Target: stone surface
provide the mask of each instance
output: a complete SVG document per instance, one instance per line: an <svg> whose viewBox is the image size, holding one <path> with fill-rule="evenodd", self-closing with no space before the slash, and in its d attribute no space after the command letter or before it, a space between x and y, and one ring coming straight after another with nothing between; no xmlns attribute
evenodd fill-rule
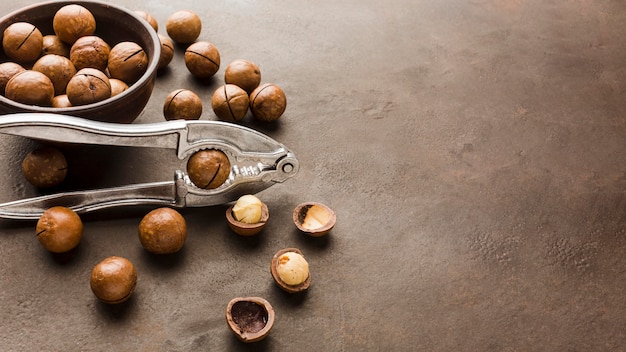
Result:
<svg viewBox="0 0 626 352"><path fill-rule="evenodd" d="M354 1L140 1L116 0L116 4L149 12L158 20L163 34L167 17L176 10L191 9L204 20L200 39L211 41L220 51L223 66L209 82L197 81L185 70L182 47L178 47L169 69L160 75L150 103L136 123L163 121L161 106L168 92L180 88L196 90L205 103L202 119L216 119L209 106L213 90L222 84L226 64L242 57L260 65L263 83L280 84L289 99L286 112L275 125L263 125L247 116L241 123L272 136L295 151L302 165L298 177L257 194L270 208L271 219L260 236L245 239L230 232L223 216L227 205L182 211L188 223L188 239L181 253L162 258L143 251L137 237L137 225L150 208L137 207L84 216L85 235L77 250L67 256L52 256L35 241L34 223L0 220L0 345L4 351L231 351L618 351L626 344L626 65L626 3L619 1L491 0ZM70 170L65 189L85 189L170 178L178 160L159 151L90 146L66 149ZM125 256L135 263L139 277L134 297L123 305L110 307L98 302L89 289L89 273L95 264L109 255ZM260 343L244 346L228 328L223 314L229 301L237 296L262 296L276 309L276 322L270 335ZM275 286L268 269L272 254L284 247L299 247L309 260L312 277L311 288L303 295L288 295ZM0 136L0 155L5 181L0 184L1 203L38 194L18 172L22 157L36 144L16 137ZM315 239L301 235L290 220L294 206L305 201L320 201L337 211L337 224L327 237ZM34 2L18 0L0 3L1 14Z"/></svg>

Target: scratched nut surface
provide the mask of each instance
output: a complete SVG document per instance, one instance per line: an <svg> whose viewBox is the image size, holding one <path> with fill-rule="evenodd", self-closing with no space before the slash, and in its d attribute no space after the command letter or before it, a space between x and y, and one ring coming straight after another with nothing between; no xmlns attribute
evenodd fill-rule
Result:
<svg viewBox="0 0 626 352"><path fill-rule="evenodd" d="M34 186L40 188L46 188L56 186L62 183L66 176L68 167L67 161L63 153L56 148L50 147L43 147L34 150L28 153L23 160L22 165L22 172L28 182Z"/></svg>
<svg viewBox="0 0 626 352"><path fill-rule="evenodd" d="M141 245L149 252L156 254L166 254L178 252L183 246L185 242L187 234L187 226L184 217L177 211L167 207L163 207L151 211L143 217L139 225L138 232Z"/></svg>
<svg viewBox="0 0 626 352"><path fill-rule="evenodd" d="M20 63L31 63L37 60L41 54L43 46L43 36L39 29L34 26L33 24L25 22L16 22L7 27L4 32L2 42L4 53L10 58Z"/></svg>
<svg viewBox="0 0 626 352"><path fill-rule="evenodd" d="M226 310L226 318L228 326L238 339L246 343L256 342L265 338L271 330L275 321L275 312L272 306L266 299L259 297L238 297L231 300L228 304Z"/></svg>
<svg viewBox="0 0 626 352"><path fill-rule="evenodd" d="M211 77L219 70L220 64L220 54L217 48L212 43L205 41L200 41L192 44L186 49L184 57L185 64L190 73L196 77L205 79Z"/></svg>
<svg viewBox="0 0 626 352"><path fill-rule="evenodd" d="M64 42L71 45L79 38L85 36L94 35L96 28L96 21L92 13L86 8L77 4L70 4L62 7L56 12L53 18L53 29L56 35Z"/></svg>
<svg viewBox="0 0 626 352"><path fill-rule="evenodd" d="M62 253L67 252L76 247L81 241L83 233L83 224L79 216L72 210L68 208L60 206L56 206L46 210L39 219L36 226L36 232L39 242L49 251L55 253Z"/></svg>
<svg viewBox="0 0 626 352"><path fill-rule="evenodd" d="M0 64L0 94L5 95L5 89L8 82L13 76L25 70L23 66L13 62L5 62Z"/></svg>
<svg viewBox="0 0 626 352"><path fill-rule="evenodd" d="M76 40L70 49L69 58L75 66L76 70L80 70L84 68L95 68L103 71L107 68L109 56L111 49L109 45L100 37L91 35L82 37Z"/></svg>
<svg viewBox="0 0 626 352"><path fill-rule="evenodd" d="M26 70L14 75L7 83L5 90L5 94L7 98L17 102L29 105L44 106L50 106L54 93L54 86L52 82L47 76L40 72L32 70Z"/></svg>
<svg viewBox="0 0 626 352"><path fill-rule="evenodd" d="M286 108L287 102L285 93L277 84L267 83L256 88L250 95L250 108L254 117L263 122L271 122L276 120L282 116Z"/></svg>
<svg viewBox="0 0 626 352"><path fill-rule="evenodd" d="M249 102L248 94L241 88L233 84L226 84L217 88L212 96L212 108L216 116L222 120L230 122L234 122L242 120L245 116L248 110Z"/></svg>
<svg viewBox="0 0 626 352"><path fill-rule="evenodd" d="M146 72L148 64L148 55L140 45L134 42L127 41L116 44L110 51L108 62L108 70L111 77L119 79L130 85L136 81Z"/></svg>
<svg viewBox="0 0 626 352"><path fill-rule="evenodd" d="M208 150L202 150L193 154L188 161L187 166L187 170L189 177L193 184L202 189L214 189L222 185L227 180L230 175L231 164L226 154L219 150L213 149Z"/></svg>
<svg viewBox="0 0 626 352"><path fill-rule="evenodd" d="M226 68L224 75L225 83L237 85L249 94L256 88L258 87L261 81L261 72L259 67L252 61L241 59L237 59L230 63Z"/></svg>
<svg viewBox="0 0 626 352"><path fill-rule="evenodd" d="M173 41L180 44L186 44L193 43L200 35L202 27L202 23L200 17L192 11L182 10L174 13L169 16L166 22L166 32Z"/></svg>
<svg viewBox="0 0 626 352"><path fill-rule="evenodd" d="M92 68L84 68L76 73L69 82L67 86L66 93L70 102L73 106L77 106L89 104L101 101L111 97L111 88L109 79L102 71Z"/></svg>
<svg viewBox="0 0 626 352"><path fill-rule="evenodd" d="M39 60L37 60L31 69L45 74L51 81L54 87L54 94L59 95L65 93L67 85L71 78L75 75L77 71L73 63L68 58L54 54L43 55Z"/></svg>
<svg viewBox="0 0 626 352"><path fill-rule="evenodd" d="M95 296L101 301L108 304L118 304L126 301L133 295L137 281L137 272L133 263L129 260L125 258L116 256L111 256L98 263L92 270L90 277L90 287Z"/></svg>
<svg viewBox="0 0 626 352"><path fill-rule="evenodd" d="M169 93L164 102L163 109L163 113L166 120L176 120L180 119L187 120L196 120L201 117L203 109L203 105L201 100L197 94L190 90L184 89L179 89Z"/></svg>

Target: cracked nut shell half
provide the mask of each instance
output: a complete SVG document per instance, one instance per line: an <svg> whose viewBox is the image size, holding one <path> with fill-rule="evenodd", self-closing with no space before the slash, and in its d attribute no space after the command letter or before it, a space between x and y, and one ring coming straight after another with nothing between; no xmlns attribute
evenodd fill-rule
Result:
<svg viewBox="0 0 626 352"><path fill-rule="evenodd" d="M282 289L287 292L292 293L296 293L304 291L308 289L310 285L311 281L311 276L310 271L304 282L297 285L290 285L284 282L280 277L278 270L279 260L282 255L289 252L293 252L298 254L304 257L304 256L300 250L296 248L284 248L275 253L272 259L270 266L270 271L273 278L277 285Z"/></svg>
<svg viewBox="0 0 626 352"><path fill-rule="evenodd" d="M256 342L265 338L269 333L273 326L275 319L275 313L273 308L269 302L263 298L259 297L240 297L232 299L228 304L226 311L226 319L229 327L237 337L237 338L246 343Z"/></svg>
<svg viewBox="0 0 626 352"><path fill-rule="evenodd" d="M298 205L294 210L293 217L294 223L299 230L310 236L319 237L326 235L334 226L336 222L336 214L332 209L322 203L314 202L307 202Z"/></svg>
<svg viewBox="0 0 626 352"><path fill-rule="evenodd" d="M237 221L233 215L233 209L234 205L229 207L226 212L226 217L228 224L232 231L242 236L252 236L258 234L265 226L269 218L269 211L267 205L264 203L262 203L261 214L261 218L259 222L255 223L246 223Z"/></svg>

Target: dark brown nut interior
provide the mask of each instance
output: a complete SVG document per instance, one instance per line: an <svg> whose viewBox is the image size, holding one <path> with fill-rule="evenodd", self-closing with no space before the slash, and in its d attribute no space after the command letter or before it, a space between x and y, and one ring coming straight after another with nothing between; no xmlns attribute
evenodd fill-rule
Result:
<svg viewBox="0 0 626 352"><path fill-rule="evenodd" d="M225 153L219 150L213 149L209 150L202 150L193 154L188 161L187 166L187 170L190 180L198 187L204 189L214 189L222 185L227 180L230 175L231 164Z"/></svg>
<svg viewBox="0 0 626 352"><path fill-rule="evenodd" d="M336 214L331 208L321 203L315 202L300 203L293 211L293 218L294 223L298 229L307 234L314 237L319 237L327 234L334 226L336 222Z"/></svg>
<svg viewBox="0 0 626 352"><path fill-rule="evenodd" d="M147 251L156 254L166 254L178 252L183 246L185 242L187 234L187 229L186 222L183 216L173 209L164 207L153 210L143 217L139 225L138 233L140 242Z"/></svg>
<svg viewBox="0 0 626 352"><path fill-rule="evenodd" d="M70 46L65 43L61 41L59 37L55 35L45 35L43 38L43 42L42 55L53 54L63 56L69 58Z"/></svg>
<svg viewBox="0 0 626 352"><path fill-rule="evenodd" d="M149 13L141 10L138 10L134 12L142 18L148 22L153 29L154 29L157 33L159 28L157 19Z"/></svg>
<svg viewBox="0 0 626 352"><path fill-rule="evenodd" d="M163 35L159 34L158 35L161 45L161 53L159 59L158 65L158 69L162 69L168 66L172 60L174 56L174 45L172 41L167 37Z"/></svg>
<svg viewBox="0 0 626 352"><path fill-rule="evenodd" d="M259 297L242 297L232 299L228 304L226 310L226 318L228 326L241 341L248 343L260 341L268 335L274 325L275 319L275 312L271 304L263 298Z"/></svg>
<svg viewBox="0 0 626 352"><path fill-rule="evenodd" d="M34 186L40 188L54 187L62 183L67 174L68 166L67 161L63 153L55 147L43 147L34 150L27 154L23 160L22 165L22 172L28 182Z"/></svg>
<svg viewBox="0 0 626 352"><path fill-rule="evenodd" d="M166 31L171 39L175 42L181 44L187 44L192 43L200 36L202 25L200 17L192 11L182 10L174 13L169 16L166 22Z"/></svg>
<svg viewBox="0 0 626 352"><path fill-rule="evenodd" d="M139 79L147 70L149 60L147 54L141 46L134 42L125 41L117 44L111 49L108 61L108 68L111 78L116 78L121 80L130 85Z"/></svg>
<svg viewBox="0 0 626 352"><path fill-rule="evenodd" d="M96 21L92 13L86 8L77 4L70 4L62 7L56 12L53 18L53 29L56 35L64 42L71 45L80 37L94 35L96 28Z"/></svg>
<svg viewBox="0 0 626 352"><path fill-rule="evenodd" d="M115 96L127 90L129 87L126 83L118 79L112 78L109 81L111 88L111 97Z"/></svg>
<svg viewBox="0 0 626 352"><path fill-rule="evenodd" d="M104 71L107 67L111 47L103 39L97 36L89 35L91 36L84 36L76 40L70 49L69 58L77 69L75 70L80 70L84 68L95 68Z"/></svg>
<svg viewBox="0 0 626 352"><path fill-rule="evenodd" d="M76 247L81 241L83 233L83 224L79 216L72 210L68 208L60 206L56 206L46 210L39 219L36 226L36 232L39 242L49 251L55 253L62 253L67 252Z"/></svg>
<svg viewBox="0 0 626 352"><path fill-rule="evenodd" d="M259 66L249 60L237 59L229 64L226 68L224 75L225 83L237 85L249 94L256 88L258 87L261 81L261 72Z"/></svg>
<svg viewBox="0 0 626 352"><path fill-rule="evenodd" d="M303 283L295 285L290 285L283 281L280 276L278 272L278 267L280 263L282 256L289 253L296 253L303 256L302 252L296 248L285 248L280 250L274 255L270 264L270 272L274 280L279 287L285 291L291 293L296 293L304 291L308 289L310 285L311 279L310 272Z"/></svg>
<svg viewBox="0 0 626 352"><path fill-rule="evenodd" d="M200 118L203 110L202 102L198 95L191 90L183 89L179 89L169 93L164 102L163 109L163 113L166 120L175 120L179 119L190 120L196 120Z"/></svg>
<svg viewBox="0 0 626 352"><path fill-rule="evenodd" d="M54 86L52 82L47 76L40 72L31 70L25 70L13 76L8 82L5 89L5 94L7 98L17 102L29 105L44 106L50 106L54 93Z"/></svg>
<svg viewBox="0 0 626 352"><path fill-rule="evenodd" d="M185 52L184 58L185 64L191 74L199 78L203 78L203 79L212 77L219 69L220 65L220 55L218 50L212 43L205 41L200 41L190 45Z"/></svg>
<svg viewBox="0 0 626 352"><path fill-rule="evenodd" d="M33 24L25 22L16 22L7 27L4 32L2 42L4 53L10 58L20 63L31 63L37 60L41 54L43 46L43 37L41 32Z"/></svg>
<svg viewBox="0 0 626 352"><path fill-rule="evenodd" d="M111 97L111 86L108 78L102 71L92 68L84 68L76 73L68 83L66 91L68 98L73 106L77 106L89 104L101 101Z"/></svg>
<svg viewBox="0 0 626 352"><path fill-rule="evenodd" d="M68 58L54 54L48 54L50 55L45 55L35 62L32 69L46 75L52 81L54 88L54 94L57 95L64 94L69 80L75 75L77 71L73 63Z"/></svg>
<svg viewBox="0 0 626 352"><path fill-rule="evenodd" d="M212 97L212 108L217 117L225 121L234 122L242 120L245 116L248 110L249 102L248 94L241 88L233 84L226 84L216 89Z"/></svg>
<svg viewBox="0 0 626 352"><path fill-rule="evenodd" d="M281 117L286 109L287 102L285 93L277 84L267 83L256 88L250 95L250 108L254 117L263 122L271 122L276 120Z"/></svg>
<svg viewBox="0 0 626 352"><path fill-rule="evenodd" d="M111 256L103 260L95 266L92 270L90 278L90 287L95 296L104 303L113 304L118 304L127 301L132 295L135 289L137 281L137 272L135 267L132 262L125 258L116 256Z"/></svg>
<svg viewBox="0 0 626 352"><path fill-rule="evenodd" d="M26 69L19 64L12 62L5 62L0 64L0 94L5 95L5 88L8 82L12 77L18 73L22 72Z"/></svg>
<svg viewBox="0 0 626 352"><path fill-rule="evenodd" d="M65 108L72 107L72 105L68 98L66 94L62 94L62 95L55 96L52 100L52 105L50 105L54 108Z"/></svg>

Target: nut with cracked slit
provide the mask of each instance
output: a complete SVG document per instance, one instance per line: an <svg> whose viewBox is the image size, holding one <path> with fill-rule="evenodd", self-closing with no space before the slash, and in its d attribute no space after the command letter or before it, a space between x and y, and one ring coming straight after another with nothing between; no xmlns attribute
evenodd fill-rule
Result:
<svg viewBox="0 0 626 352"><path fill-rule="evenodd" d="M181 119L186 120L197 120L201 117L203 109L203 105L201 100L197 94L190 90L184 89L178 89L168 94L164 102L163 109L163 113L166 120L177 120Z"/></svg>
<svg viewBox="0 0 626 352"><path fill-rule="evenodd" d="M62 253L67 252L76 247L82 239L83 229L83 224L79 216L72 210L68 208L60 206L56 206L46 210L39 219L36 226L37 237L40 243L49 251L55 253Z"/></svg>
<svg viewBox="0 0 626 352"><path fill-rule="evenodd" d="M27 22L17 22L12 24L4 30L2 42L4 53L10 58L20 63L31 63L37 60L41 54L43 46L43 36L39 29L32 24Z"/></svg>
<svg viewBox="0 0 626 352"><path fill-rule="evenodd" d="M212 43L205 41L199 41L191 45L186 49L184 57L185 64L190 73L196 77L204 79L212 77L219 69L220 65L220 54L217 48Z"/></svg>
<svg viewBox="0 0 626 352"><path fill-rule="evenodd" d="M266 299L259 297L239 297L231 300L228 304L226 310L226 318L228 326L238 339L246 343L256 342L265 338L270 332L275 321L275 313L273 307Z"/></svg>
<svg viewBox="0 0 626 352"><path fill-rule="evenodd" d="M224 121L233 122L239 121L243 119L248 111L249 99L248 94L241 88L233 84L226 84L217 88L212 96L212 108L216 116Z"/></svg>
<svg viewBox="0 0 626 352"><path fill-rule="evenodd" d="M93 36L85 36L78 39L76 41L70 48L69 58L72 62L77 70L90 67L90 68L94 68L104 71L107 67L111 49L108 43L105 42L101 37L91 35Z"/></svg>
<svg viewBox="0 0 626 352"><path fill-rule="evenodd" d="M135 267L131 261L125 258L116 256L111 256L103 260L95 266L92 270L90 278L90 286L94 294L100 301L110 304L118 304L127 301L132 295L135 289L137 281L137 272Z"/></svg>
<svg viewBox="0 0 626 352"><path fill-rule="evenodd" d="M8 82L12 77L21 72L25 71L24 67L16 63L12 62L5 62L0 64L0 94L5 95L5 89Z"/></svg>
<svg viewBox="0 0 626 352"><path fill-rule="evenodd" d="M149 62L148 55L140 45L134 42L127 41L116 44L110 51L108 62L108 70L111 77L119 79L130 85L134 83L146 72Z"/></svg>
<svg viewBox="0 0 626 352"><path fill-rule="evenodd" d="M187 163L187 172L192 183L196 186L203 189L215 189L222 185L230 176L231 166L230 162L226 154L219 150L212 149L208 150L202 150L195 153L190 157Z"/></svg>
<svg viewBox="0 0 626 352"><path fill-rule="evenodd" d="M111 86L108 78L103 72L93 68L84 68L76 73L76 74L69 82L66 89L66 93L70 102L74 106L85 105L101 101L111 97Z"/></svg>
<svg viewBox="0 0 626 352"><path fill-rule="evenodd" d="M277 84L267 83L256 88L250 95L250 109L254 117L263 122L271 122L276 120L281 117L286 109L287 102L285 93Z"/></svg>

